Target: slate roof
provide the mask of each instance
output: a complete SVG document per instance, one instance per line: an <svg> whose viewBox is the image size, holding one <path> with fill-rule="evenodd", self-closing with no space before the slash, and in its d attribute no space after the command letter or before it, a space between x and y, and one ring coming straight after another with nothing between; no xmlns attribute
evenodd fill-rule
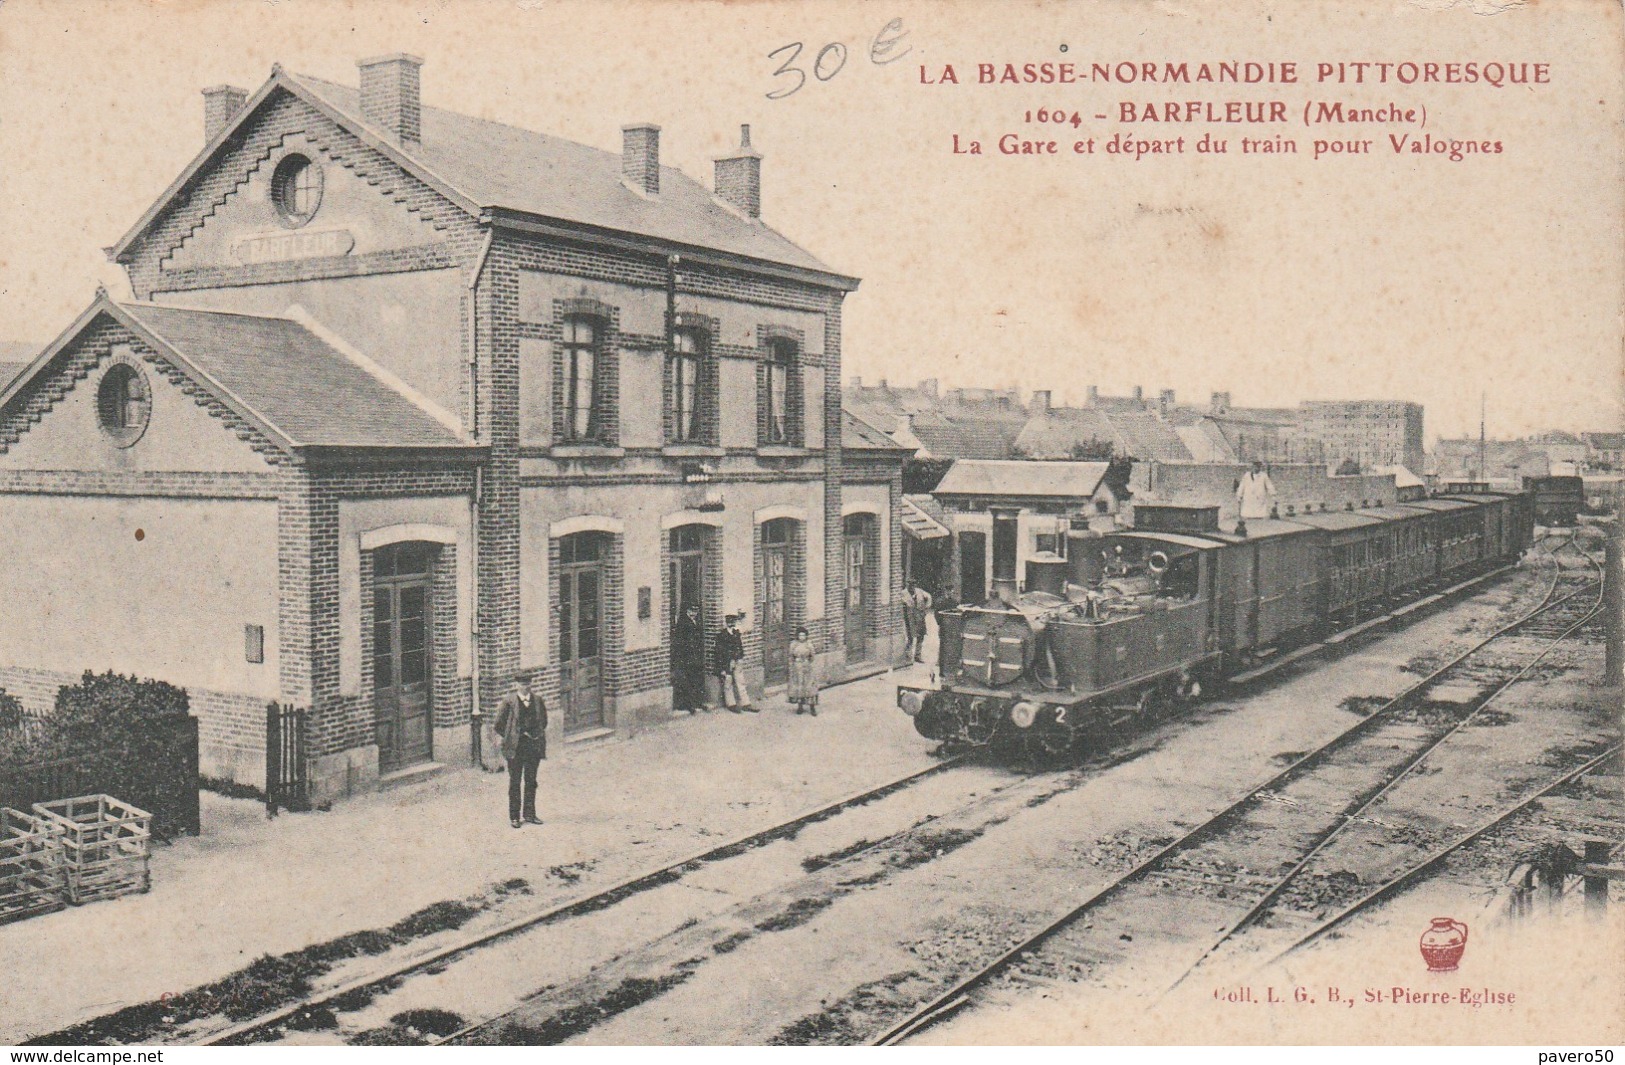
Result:
<svg viewBox="0 0 1625 1065"><path fill-rule="evenodd" d="M822 273L838 288L854 289L859 280L836 273L770 225L726 205L701 184L674 167L660 166L660 194L648 198L622 183L620 155L531 130L434 107L421 107L422 141L408 148L361 116L361 89L277 68L246 105L108 252L120 263L138 240L250 116L279 89L302 97L414 172L475 216L487 210L502 210L615 231Z"/></svg>
<svg viewBox="0 0 1625 1065"><path fill-rule="evenodd" d="M210 378L293 446L396 447L454 447L467 443L420 406L294 320L131 303L118 306L155 337Z"/></svg>
<svg viewBox="0 0 1625 1065"><path fill-rule="evenodd" d="M934 496L952 495L1089 498L1098 489L1110 466L1107 462L958 460L933 491Z"/></svg>
<svg viewBox="0 0 1625 1065"><path fill-rule="evenodd" d="M621 155L542 133L424 105L421 112L422 139L404 153L417 160L482 207L494 207L588 224L825 272L831 268L770 227L723 204L704 185L673 167L661 166L658 197L644 197L623 183ZM358 88L297 74L296 79L354 121L363 122Z"/></svg>
<svg viewBox="0 0 1625 1065"><path fill-rule="evenodd" d="M1017 437L1015 446L1023 453L1036 458L1051 458L1071 455L1074 446L1099 441L1109 442L1117 456L1137 459L1142 461L1189 462L1194 458L1176 427L1153 414L1142 411L1107 410L1097 406L1080 408L1054 408L1029 420Z"/></svg>
<svg viewBox="0 0 1625 1065"><path fill-rule="evenodd" d="M1118 435L1110 419L1105 412L1096 408L1058 408L1032 416L1016 438L1015 446L1023 453L1034 458L1049 458L1070 457L1074 445L1099 441L1110 443L1115 449L1119 443Z"/></svg>
<svg viewBox="0 0 1625 1065"><path fill-rule="evenodd" d="M1376 467L1374 472L1385 475L1394 475L1396 488L1426 487L1426 482L1403 465L1385 465Z"/></svg>
<svg viewBox="0 0 1625 1065"><path fill-rule="evenodd" d="M912 449L899 444L881 430L853 414L850 410L842 409L842 448L848 450L875 451L890 451L899 453L898 458L903 459L906 453L911 453Z"/></svg>
<svg viewBox="0 0 1625 1065"><path fill-rule="evenodd" d="M842 276L759 219L751 218L717 199L704 185L673 167L661 166L659 195L650 197L634 191L622 180L621 155L534 131L429 106L421 107L421 142L406 146L368 122L362 115L359 88L278 69L233 122L231 129L244 122L278 87L303 97L408 166L473 213L496 209L646 237L822 273L846 289L856 287L856 279ZM199 156L112 250L120 258L230 136L222 134Z"/></svg>
<svg viewBox="0 0 1625 1065"><path fill-rule="evenodd" d="M102 295L16 379L0 390L0 407L24 392L26 379L43 374L63 349L98 317L109 315L147 340L217 398L285 447L400 448L452 448L471 447L460 434L387 380L294 320L112 300Z"/></svg>
<svg viewBox="0 0 1625 1065"><path fill-rule="evenodd" d="M941 459L1009 459L1024 421L1007 417L994 417L958 412L951 414L928 412L914 416L911 429L931 457Z"/></svg>
<svg viewBox="0 0 1625 1065"><path fill-rule="evenodd" d="M1174 428L1154 415L1143 413L1113 413L1109 420L1117 430L1122 443L1122 455L1143 461L1178 462L1191 462L1192 456Z"/></svg>
<svg viewBox="0 0 1625 1065"><path fill-rule="evenodd" d="M1588 445L1596 449L1609 450L1615 450L1625 448L1625 433L1613 432L1588 432L1583 434L1584 440Z"/></svg>
<svg viewBox="0 0 1625 1065"><path fill-rule="evenodd" d="M1199 463L1233 463L1238 460L1234 448L1217 425L1210 419L1204 418L1197 422L1189 424L1177 424L1173 427L1194 460Z"/></svg>

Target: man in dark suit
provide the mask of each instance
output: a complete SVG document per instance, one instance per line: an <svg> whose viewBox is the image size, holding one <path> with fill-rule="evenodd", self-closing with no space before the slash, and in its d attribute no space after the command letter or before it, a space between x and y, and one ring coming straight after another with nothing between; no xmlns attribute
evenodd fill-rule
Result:
<svg viewBox="0 0 1625 1065"><path fill-rule="evenodd" d="M737 624L743 614L737 612L726 615L724 628L717 633L713 643L713 666L721 685L724 703L733 713L748 712L758 712L751 702L749 693L746 688L741 668L744 657L743 639Z"/></svg>
<svg viewBox="0 0 1625 1065"><path fill-rule="evenodd" d="M677 620L673 630L672 643L672 673L674 709L694 714L704 704L705 642L697 605L689 604Z"/></svg>
<svg viewBox="0 0 1625 1065"><path fill-rule="evenodd" d="M508 763L510 824L517 829L525 823L543 824L536 812L537 773L539 763L546 755L547 706L541 696L532 692L529 674L520 673L514 677L513 690L502 700L493 727L502 740L502 751Z"/></svg>

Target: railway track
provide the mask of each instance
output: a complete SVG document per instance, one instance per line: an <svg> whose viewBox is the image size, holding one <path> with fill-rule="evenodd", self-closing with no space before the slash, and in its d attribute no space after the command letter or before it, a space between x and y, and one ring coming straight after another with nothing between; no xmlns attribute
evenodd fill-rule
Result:
<svg viewBox="0 0 1625 1065"><path fill-rule="evenodd" d="M1201 951L1185 976L1256 921L1348 826L1362 822L1371 808L1549 654L1559 644L1594 619L1601 606L1600 582L1589 577L1597 562L1587 555L1579 572L1566 572L1559 558L1544 598L1530 611L1482 639L1373 711L1369 716L1298 759L1094 893L881 1031L872 1041L875 1045L897 1044L968 1004L975 992L1006 972L1019 980L1038 954L1086 918L1113 931L1135 926L1120 915L1141 903L1154 913L1158 894L1172 884L1214 891L1229 916L1217 940ZM1523 666L1429 725L1426 717L1405 711L1427 704L1427 694L1485 673L1475 660L1490 646L1513 636L1533 638L1545 647ZM1325 813L1325 803L1303 802L1290 792L1316 783L1316 774L1344 793L1344 805L1320 822L1287 830L1282 841L1281 810L1292 816L1310 809ZM1337 924L1387 895L1490 827L1484 826L1410 869L1401 871L1335 919ZM1346 777L1374 759L1383 771L1347 799ZM1087 960L1091 966L1122 953L1117 938L1100 947L1098 933ZM1531 794L1499 812L1490 825L1498 824L1539 797ZM1585 770L1583 765L1541 788L1542 795ZM1330 922L1288 949L1311 941L1334 925ZM1556 556L1576 545L1572 536L1549 554ZM1260 876L1252 870L1287 869L1284 875ZM1244 840L1252 848L1241 861L1234 858ZM1609 755L1606 751L1587 760L1588 766ZM1132 933L1123 931L1121 941L1133 941ZM1118 923L1103 915L1109 906Z"/></svg>
<svg viewBox="0 0 1625 1065"><path fill-rule="evenodd" d="M1507 679L1499 682L1463 716L1412 754L1384 784L1337 820L1280 878L1218 937L1170 988L1176 988L1197 971L1204 963L1272 910L1275 904L1351 825L1367 822L1378 805L1415 772L1434 753L1473 724L1514 685L1525 679L1559 643L1569 638L1596 617L1601 608L1600 566L1598 580L1588 580L1564 596L1557 595L1564 585L1560 569L1542 606L1534 615L1500 633L1547 640L1548 648ZM1491 824L1497 824L1526 805L1527 801L1509 809ZM1449 847L1447 854L1489 828L1489 826ZM1587 601L1586 592L1596 589L1596 599ZM1567 776L1550 787L1567 781Z"/></svg>
<svg viewBox="0 0 1625 1065"><path fill-rule="evenodd" d="M634 874L601 889L554 904L428 952L373 971L289 1003L248 1020L196 1037L188 1045L244 1045L256 1042L298 1014L325 1007L337 1000L386 988L407 977L440 967L459 957L536 928L613 906L641 893L680 879L688 870L722 861L795 834L801 829L891 795L918 782L973 761L973 754L961 754L797 814L792 818Z"/></svg>
<svg viewBox="0 0 1625 1065"><path fill-rule="evenodd" d="M1484 837L1558 790L1601 768L1603 764L1620 756L1623 747L1616 743L1599 754L1567 772L1521 801L1500 811L1496 816L1429 854L1424 860L1388 880L1300 936L1269 959L1270 963L1277 962L1309 945L1437 868L1454 853Z"/></svg>
<svg viewBox="0 0 1625 1065"><path fill-rule="evenodd" d="M772 826L642 872L597 891L556 904L414 958L410 958L308 996L273 1011L196 1039L202 1045L243 1045L274 1037L291 1018L358 994L397 987L403 979L424 972L439 972L447 963L485 947L533 929L612 906L647 891L681 879L685 873L796 834L799 829L897 792L920 780L968 762L971 756L961 755L819 807ZM1492 636L1491 640L1549 607L1563 576L1557 573L1539 608ZM1124 759L1122 755L1089 760L1081 770L1102 769ZM439 1040L448 1041L467 1034L467 1030ZM467 1027L473 1031L490 1020ZM883 840L869 846L882 847L887 841Z"/></svg>

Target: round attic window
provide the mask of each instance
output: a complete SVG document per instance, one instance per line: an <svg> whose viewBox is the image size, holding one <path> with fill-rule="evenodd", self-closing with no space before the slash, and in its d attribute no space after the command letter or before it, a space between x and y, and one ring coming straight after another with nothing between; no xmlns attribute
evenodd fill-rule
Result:
<svg viewBox="0 0 1625 1065"><path fill-rule="evenodd" d="M97 393L97 411L99 424L117 447L129 447L139 440L147 427L151 406L151 395L146 381L140 371L132 364L120 362L111 366L102 377Z"/></svg>
<svg viewBox="0 0 1625 1065"><path fill-rule="evenodd" d="M319 166L303 155L291 154L282 159L274 172L272 182L272 199L285 224L294 227L302 226L311 220L320 205L323 189L323 172Z"/></svg>

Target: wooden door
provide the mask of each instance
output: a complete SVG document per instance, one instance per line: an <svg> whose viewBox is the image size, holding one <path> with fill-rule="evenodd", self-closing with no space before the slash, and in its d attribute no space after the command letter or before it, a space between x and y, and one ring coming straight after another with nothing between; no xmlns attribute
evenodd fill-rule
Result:
<svg viewBox="0 0 1625 1065"><path fill-rule="evenodd" d="M852 515L845 520L845 625L847 657L848 661L864 661L870 657L870 630L873 611L870 568L875 562L870 556L869 519L867 515Z"/></svg>
<svg viewBox="0 0 1625 1065"><path fill-rule="evenodd" d="M565 537L561 540L558 613L560 649L560 708L566 733L605 726L602 683L603 671L603 577L606 538L602 534L584 533Z"/></svg>
<svg viewBox="0 0 1625 1065"><path fill-rule="evenodd" d="M791 560L792 523L786 519L766 522L762 528L762 591L761 626L763 655L764 685L771 686L786 684L788 680L788 650L790 641L788 592Z"/></svg>
<svg viewBox="0 0 1625 1065"><path fill-rule="evenodd" d="M375 722L381 772L387 772L430 759L432 752L432 604L430 563L433 545L410 543L386 546L374 553L373 665Z"/></svg>
<svg viewBox="0 0 1625 1065"><path fill-rule="evenodd" d="M669 611L670 631L675 633L678 621L690 605L696 607L700 632L709 634L714 620L706 614L705 560L706 541L711 529L706 526L690 525L673 529L669 534L669 580L670 596ZM677 661L677 646L673 640L673 677L682 664Z"/></svg>

